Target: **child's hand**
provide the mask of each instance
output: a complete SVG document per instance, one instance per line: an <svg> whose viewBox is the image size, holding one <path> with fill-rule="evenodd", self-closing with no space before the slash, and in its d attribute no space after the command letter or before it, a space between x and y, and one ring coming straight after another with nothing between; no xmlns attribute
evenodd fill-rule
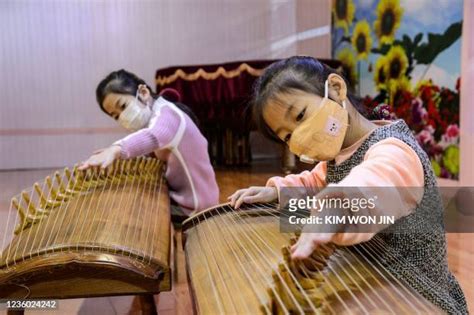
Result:
<svg viewBox="0 0 474 315"><path fill-rule="evenodd" d="M236 209L237 209L244 203L270 202L277 200L278 196L277 187L268 187L254 186L245 189L241 189L236 191L236 192L227 198L230 200L230 205Z"/></svg>
<svg viewBox="0 0 474 315"><path fill-rule="evenodd" d="M120 156L121 147L117 145L113 145L109 147L98 152L97 151L77 168L80 170L84 170L91 167L95 166L99 166L105 168L111 164L116 159Z"/></svg>
<svg viewBox="0 0 474 315"><path fill-rule="evenodd" d="M367 227L359 229L357 225L341 226L337 232L314 232L314 227L308 224L302 228L301 234L298 240L290 249L292 259L301 260L308 258L320 245L331 243L342 246L349 246L365 242L371 239L376 234L375 230L374 232L364 231ZM312 215L317 215L319 214L312 213Z"/></svg>
<svg viewBox="0 0 474 315"><path fill-rule="evenodd" d="M332 241L336 233L313 233L303 232L300 236L297 242L290 248L292 260L293 259L299 260L308 258L318 246L324 244L328 243Z"/></svg>

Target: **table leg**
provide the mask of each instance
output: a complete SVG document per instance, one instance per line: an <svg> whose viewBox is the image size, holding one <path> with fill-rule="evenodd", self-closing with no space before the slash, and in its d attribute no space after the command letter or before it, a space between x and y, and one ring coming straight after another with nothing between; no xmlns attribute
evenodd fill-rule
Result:
<svg viewBox="0 0 474 315"><path fill-rule="evenodd" d="M152 294L148 294L146 295L142 295L138 296L140 306L143 315L157 315L157 311L153 295Z"/></svg>

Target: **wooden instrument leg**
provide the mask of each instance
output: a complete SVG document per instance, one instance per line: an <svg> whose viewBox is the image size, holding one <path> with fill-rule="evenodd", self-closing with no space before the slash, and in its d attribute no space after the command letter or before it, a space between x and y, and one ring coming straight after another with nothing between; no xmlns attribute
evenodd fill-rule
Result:
<svg viewBox="0 0 474 315"><path fill-rule="evenodd" d="M138 298L140 307L143 315L157 315L157 311L153 295L152 294L148 294L146 295L139 295Z"/></svg>

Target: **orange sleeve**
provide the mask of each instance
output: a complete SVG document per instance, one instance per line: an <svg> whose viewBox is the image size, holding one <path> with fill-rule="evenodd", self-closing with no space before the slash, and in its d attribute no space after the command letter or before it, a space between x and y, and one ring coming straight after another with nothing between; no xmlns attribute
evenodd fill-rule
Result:
<svg viewBox="0 0 474 315"><path fill-rule="evenodd" d="M282 187L325 187L326 183L325 178L326 178L327 162L320 162L310 171L304 171L298 174L291 174L284 177L280 177L278 176L272 177L267 181L266 186L275 187L279 189Z"/></svg>
<svg viewBox="0 0 474 315"><path fill-rule="evenodd" d="M363 162L352 169L350 173L340 183L328 185L332 188L335 187L374 187L380 189L375 189L378 198L377 207L371 211L376 214L392 215L397 219L409 215L416 207L423 197L424 189L424 175L422 163L414 150L401 140L394 138L387 138L375 144L366 152ZM338 244L353 244L363 242L372 238L377 233L342 233L337 235L338 240ZM391 187L397 189L381 189L378 187ZM361 189L366 193L367 189ZM359 196L347 196L350 198Z"/></svg>
<svg viewBox="0 0 474 315"><path fill-rule="evenodd" d="M348 186L379 187L383 186L406 187L424 187L424 174L421 162L415 151L406 143L396 138L391 137L383 140L373 145L365 154L363 163L353 168L347 177L344 178L339 184L342 186Z"/></svg>
<svg viewBox="0 0 474 315"><path fill-rule="evenodd" d="M320 162L310 171L304 171L299 174L291 174L284 177L280 177L278 176L272 177L267 181L266 186L271 187L276 187L278 195L278 200L280 200L280 191L282 187L301 187L316 188L325 187L326 183L325 178L326 178L327 162Z"/></svg>

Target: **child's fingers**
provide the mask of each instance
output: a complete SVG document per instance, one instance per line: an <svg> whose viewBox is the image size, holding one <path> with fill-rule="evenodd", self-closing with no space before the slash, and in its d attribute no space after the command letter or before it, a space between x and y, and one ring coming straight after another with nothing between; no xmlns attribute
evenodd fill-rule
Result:
<svg viewBox="0 0 474 315"><path fill-rule="evenodd" d="M243 202L243 197L239 197L235 202L234 209L239 209Z"/></svg>
<svg viewBox="0 0 474 315"><path fill-rule="evenodd" d="M241 190L238 190L234 192L234 193L227 197L228 200L230 200Z"/></svg>
<svg viewBox="0 0 474 315"><path fill-rule="evenodd" d="M233 193L233 194L228 197L229 202L232 207L234 207L235 203L235 201L238 195L240 190L237 190L237 191Z"/></svg>
<svg viewBox="0 0 474 315"><path fill-rule="evenodd" d="M265 201L261 192L260 192L255 195L246 196L243 198L243 202L248 203L254 203L261 202Z"/></svg>
<svg viewBox="0 0 474 315"><path fill-rule="evenodd" d="M258 193L259 198L259 202L270 202L275 200L275 196L274 196L270 193L267 191L262 191Z"/></svg>
<svg viewBox="0 0 474 315"><path fill-rule="evenodd" d="M237 190L235 193L228 197L229 200L230 198L230 205L235 209L239 208L242 204L244 201L243 199L247 196L253 195L257 195L261 194L261 187L253 187L253 186L248 188Z"/></svg>
<svg viewBox="0 0 474 315"><path fill-rule="evenodd" d="M88 168L96 166L100 166L102 163L103 162L94 158L90 158L84 162L84 163L86 167L84 168Z"/></svg>
<svg viewBox="0 0 474 315"><path fill-rule="evenodd" d="M240 189L235 192L229 197L230 199L230 205L235 208L235 204L236 200L248 189Z"/></svg>
<svg viewBox="0 0 474 315"><path fill-rule="evenodd" d="M227 197L228 200L232 200L234 197L234 200L236 196L240 194L242 190L238 190L234 192L234 193Z"/></svg>
<svg viewBox="0 0 474 315"><path fill-rule="evenodd" d="M295 244L294 246L296 246L294 250L291 255L292 259L299 260L308 258L313 252L316 248L316 244L317 243L309 241L311 242L303 242L299 245Z"/></svg>
<svg viewBox="0 0 474 315"><path fill-rule="evenodd" d="M93 155L98 154L104 151L106 148L100 148L102 149L98 149L94 151L93 151L92 155L93 153Z"/></svg>
<svg viewBox="0 0 474 315"><path fill-rule="evenodd" d="M80 170L84 170L90 167L90 165L88 163L84 162L83 163L79 165L77 169Z"/></svg>
<svg viewBox="0 0 474 315"><path fill-rule="evenodd" d="M113 156L110 156L108 157L102 162L101 167L105 169L106 168L113 163L114 159L115 160Z"/></svg>
<svg viewBox="0 0 474 315"><path fill-rule="evenodd" d="M234 208L236 209L240 208L240 206L244 203L244 199L249 197L250 196L255 193L254 190L250 189L247 189L244 193L240 195L240 197L235 201L235 205Z"/></svg>
<svg viewBox="0 0 474 315"><path fill-rule="evenodd" d="M310 233L306 234L302 234L298 240L295 245L293 245L291 249L292 253L291 254L291 258L296 259L304 259L309 257L313 252L316 248L317 244L318 243L313 240L314 233Z"/></svg>
<svg viewBox="0 0 474 315"><path fill-rule="evenodd" d="M90 158L85 161L81 163L81 165L77 168L80 170L84 170L94 166L97 165L93 159Z"/></svg>
<svg viewBox="0 0 474 315"><path fill-rule="evenodd" d="M298 247L299 246L300 246L302 238L303 237L299 237L295 244L293 244L290 248L290 252L293 253Z"/></svg>
<svg viewBox="0 0 474 315"><path fill-rule="evenodd" d="M247 193L247 191L246 191L242 193L238 196L239 197L235 199L234 204L234 209L238 209L242 203L242 199L244 198Z"/></svg>
<svg viewBox="0 0 474 315"><path fill-rule="evenodd" d="M291 254L295 251L297 247L296 243L290 246L290 252Z"/></svg>
<svg viewBox="0 0 474 315"><path fill-rule="evenodd" d="M318 245L323 244L330 242L335 234L333 233L303 233L298 240L290 249L291 253L291 257L294 259L304 259L309 257L317 247Z"/></svg>

